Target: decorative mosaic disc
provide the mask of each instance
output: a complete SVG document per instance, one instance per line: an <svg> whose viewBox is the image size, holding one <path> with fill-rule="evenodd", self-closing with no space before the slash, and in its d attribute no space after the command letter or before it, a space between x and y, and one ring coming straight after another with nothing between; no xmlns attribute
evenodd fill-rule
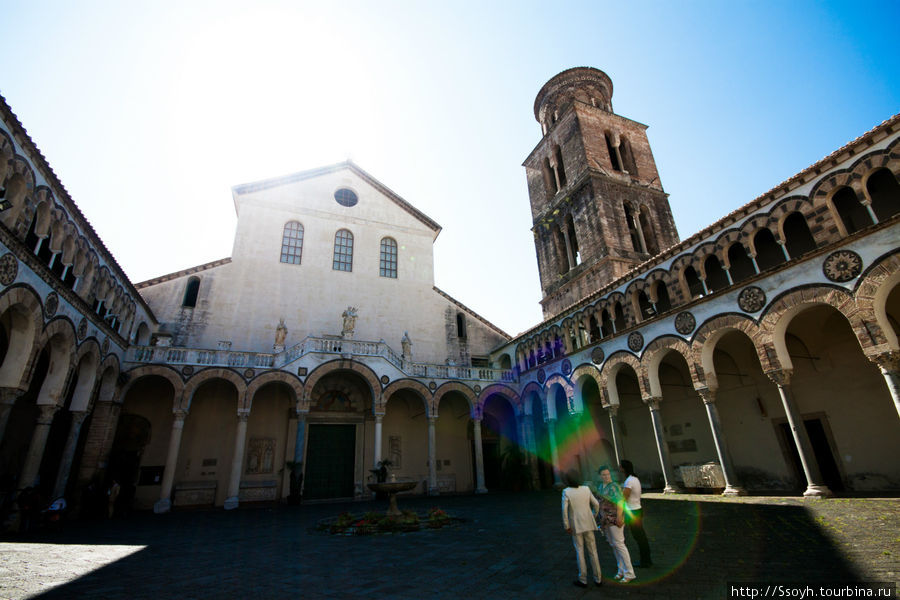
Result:
<svg viewBox="0 0 900 600"><path fill-rule="evenodd" d="M383 385L387 385L389 383L390 379L387 375L383 375L380 379L380 380Z"/></svg>
<svg viewBox="0 0 900 600"><path fill-rule="evenodd" d="M862 271L863 262L859 254L849 250L840 250L830 254L825 260L823 264L823 273L830 281L842 283L849 281L859 276Z"/></svg>
<svg viewBox="0 0 900 600"><path fill-rule="evenodd" d="M109 351L110 343L108 338L105 338L102 343L101 346L101 350L104 355L108 353Z"/></svg>
<svg viewBox="0 0 900 600"><path fill-rule="evenodd" d="M481 386L476 384L474 387L474 390L476 394L481 392Z"/></svg>
<svg viewBox="0 0 900 600"><path fill-rule="evenodd" d="M429 389L433 391L437 388L436 382L432 381L428 384Z"/></svg>
<svg viewBox="0 0 900 600"><path fill-rule="evenodd" d="M597 347L592 350L591 355L591 359L594 364L600 364L604 361L605 355L603 349L599 347Z"/></svg>
<svg viewBox="0 0 900 600"><path fill-rule="evenodd" d="M546 374L543 368L540 368L537 373L537 379L540 384L544 383L546 379Z"/></svg>
<svg viewBox="0 0 900 600"><path fill-rule="evenodd" d="M753 313L762 310L766 303L766 297L764 292L761 288L754 286L748 286L741 291L738 298L738 305L744 312Z"/></svg>
<svg viewBox="0 0 900 600"><path fill-rule="evenodd" d="M8 253L0 257L0 283L5 286L9 285L16 279L18 268L18 261L12 253Z"/></svg>
<svg viewBox="0 0 900 600"><path fill-rule="evenodd" d="M249 368L245 370L243 374L245 379L250 379L254 377L255 373L256 372L252 369Z"/></svg>
<svg viewBox="0 0 900 600"><path fill-rule="evenodd" d="M181 371L184 376L189 377L194 373L194 367L192 366L184 366Z"/></svg>
<svg viewBox="0 0 900 600"><path fill-rule="evenodd" d="M44 308L45 316L49 318L55 315L59 306L59 300L58 296L55 292L51 292L45 299Z"/></svg>
<svg viewBox="0 0 900 600"><path fill-rule="evenodd" d="M635 352L639 351L644 345L644 340L643 335L639 332L632 332L629 336L628 341L628 345L631 350Z"/></svg>
<svg viewBox="0 0 900 600"><path fill-rule="evenodd" d="M84 339L85 335L86 336L88 324L86 319L84 316L80 321L78 326L77 333L79 340Z"/></svg>
<svg viewBox="0 0 900 600"><path fill-rule="evenodd" d="M561 364L561 371L563 375L569 375L572 371L572 367L571 363L569 359L564 359Z"/></svg>
<svg viewBox="0 0 900 600"><path fill-rule="evenodd" d="M305 376L309 373L306 367L298 367L297 372L298 376Z"/></svg>
<svg viewBox="0 0 900 600"><path fill-rule="evenodd" d="M691 333L696 326L696 321L694 316L689 311L685 311L678 314L675 319L675 328L677 332L686 335Z"/></svg>

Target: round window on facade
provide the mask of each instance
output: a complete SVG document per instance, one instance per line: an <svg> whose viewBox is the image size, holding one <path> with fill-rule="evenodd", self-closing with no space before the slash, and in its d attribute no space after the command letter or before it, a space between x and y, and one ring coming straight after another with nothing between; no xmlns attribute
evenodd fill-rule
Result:
<svg viewBox="0 0 900 600"><path fill-rule="evenodd" d="M336 191L334 195L336 201L341 205L347 207L355 206L358 202L358 197L356 193L349 189L345 188L341 188Z"/></svg>

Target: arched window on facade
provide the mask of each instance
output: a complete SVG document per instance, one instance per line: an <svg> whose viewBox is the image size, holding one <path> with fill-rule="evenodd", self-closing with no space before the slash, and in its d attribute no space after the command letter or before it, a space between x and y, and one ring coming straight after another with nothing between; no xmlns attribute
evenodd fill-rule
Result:
<svg viewBox="0 0 900 600"><path fill-rule="evenodd" d="M304 228L299 222L293 221L289 221L284 225L280 262L290 264L301 264L301 259L304 234Z"/></svg>
<svg viewBox="0 0 900 600"><path fill-rule="evenodd" d="M627 202L624 202L623 205L626 222L630 238L634 251L645 254L646 250L641 242L641 238L637 230L636 220L631 208Z"/></svg>
<svg viewBox="0 0 900 600"><path fill-rule="evenodd" d="M728 248L728 258L730 266L729 271L733 282L737 283L746 279L754 275L755 271L752 261L743 245L739 242L735 242Z"/></svg>
<svg viewBox="0 0 900 600"><path fill-rule="evenodd" d="M569 249L570 255L575 264L570 266L573 268L582 262L581 259L573 218L571 214L568 214L565 220L568 237Z"/></svg>
<svg viewBox="0 0 900 600"><path fill-rule="evenodd" d="M626 138L620 136L620 144L619 148L624 168L633 177L638 177L638 170L630 144Z"/></svg>
<svg viewBox="0 0 900 600"><path fill-rule="evenodd" d="M704 262L704 270L706 274L705 279L707 290L711 293L724 289L729 286L727 277L718 257L714 255L709 255Z"/></svg>
<svg viewBox="0 0 900 600"><path fill-rule="evenodd" d="M871 217L866 209L859 201L854 191L848 187L841 187L832 197L832 203L836 212L848 235L860 230L869 225L873 224Z"/></svg>
<svg viewBox="0 0 900 600"><path fill-rule="evenodd" d="M803 254L816 248L816 243L811 233L805 218L800 212L793 212L785 219L783 228L786 242L786 248L791 258L796 258Z"/></svg>
<svg viewBox="0 0 900 600"><path fill-rule="evenodd" d="M610 163L613 170L617 171L621 171L622 169L618 158L618 154L616 148L613 144L612 137L610 133L606 133L605 138L607 146L610 159Z"/></svg>
<svg viewBox="0 0 900 600"><path fill-rule="evenodd" d="M649 217L647 206L641 206L638 217L645 244L645 252L655 255L659 253L659 248L657 243L655 234L651 225Z"/></svg>
<svg viewBox="0 0 900 600"><path fill-rule="evenodd" d="M391 238L387 237L381 240L380 255L380 277L397 278L398 254L398 249L397 242Z"/></svg>
<svg viewBox="0 0 900 600"><path fill-rule="evenodd" d="M639 321L646 320L652 318L656 315L656 312L646 293L642 290L637 293L638 308L640 317Z"/></svg>
<svg viewBox="0 0 900 600"><path fill-rule="evenodd" d="M333 261L333 270L352 272L353 248L353 236L351 232L345 229L342 229L336 232L335 239Z"/></svg>
<svg viewBox="0 0 900 600"><path fill-rule="evenodd" d="M614 313L615 319L614 323L617 331L620 331L626 328L627 325L623 307L620 302L616 302L614 306Z"/></svg>
<svg viewBox="0 0 900 600"><path fill-rule="evenodd" d="M557 257L558 274L562 275L568 272L571 267L568 260L568 254L564 236L558 224L554 223L552 227L552 235L554 247Z"/></svg>
<svg viewBox="0 0 900 600"><path fill-rule="evenodd" d="M542 170L544 179L545 187L549 196L552 197L558 192L556 182L550 162L548 158L544 158L542 165Z"/></svg>
<svg viewBox="0 0 900 600"><path fill-rule="evenodd" d="M601 338L601 334L600 327L596 318L595 315L591 315L589 321L589 330L590 342L594 343L598 342Z"/></svg>
<svg viewBox="0 0 900 600"><path fill-rule="evenodd" d="M186 308L191 308L196 307L199 292L200 280L198 277L192 277L188 280L183 298L182 306Z"/></svg>
<svg viewBox="0 0 900 600"><path fill-rule="evenodd" d="M685 268L683 273L685 282L689 291L690 297L692 299L701 298L704 294L704 287L696 271L692 265Z"/></svg>
<svg viewBox="0 0 900 600"><path fill-rule="evenodd" d="M606 309L603 309L601 313L601 332L603 337L611 336L614 332L614 325L609 313Z"/></svg>
<svg viewBox="0 0 900 600"><path fill-rule="evenodd" d="M761 271L774 267L786 261L783 250L776 240L772 232L768 228L763 228L756 233L754 237L754 247L756 251L756 259L757 265Z"/></svg>
<svg viewBox="0 0 900 600"><path fill-rule="evenodd" d="M467 339L467 327L466 318L464 314L459 311L456 316L457 336L460 339Z"/></svg>
<svg viewBox="0 0 900 600"><path fill-rule="evenodd" d="M871 175L867 181L866 185L871 201L872 208L880 222L888 219L900 211L900 185L892 172L886 168L881 168Z"/></svg>
<svg viewBox="0 0 900 600"><path fill-rule="evenodd" d="M556 145L554 151L554 155L556 160L559 183L561 187L565 187L567 183L566 175L560 146Z"/></svg>
<svg viewBox="0 0 900 600"><path fill-rule="evenodd" d="M666 285L663 281L657 281L655 290L657 299L656 308L658 313L664 313L672 308L671 300Z"/></svg>

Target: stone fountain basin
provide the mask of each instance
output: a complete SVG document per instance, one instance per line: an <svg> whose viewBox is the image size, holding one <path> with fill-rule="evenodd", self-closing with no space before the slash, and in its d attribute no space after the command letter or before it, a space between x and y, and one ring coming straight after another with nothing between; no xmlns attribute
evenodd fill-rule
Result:
<svg viewBox="0 0 900 600"><path fill-rule="evenodd" d="M415 481L399 481L397 482L390 482L370 483L366 484L369 489L377 493L395 494L401 492L411 490L419 483Z"/></svg>

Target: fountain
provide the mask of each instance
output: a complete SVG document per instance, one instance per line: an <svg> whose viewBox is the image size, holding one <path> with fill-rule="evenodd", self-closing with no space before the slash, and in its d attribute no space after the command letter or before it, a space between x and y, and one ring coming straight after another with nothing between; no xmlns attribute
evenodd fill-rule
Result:
<svg viewBox="0 0 900 600"><path fill-rule="evenodd" d="M401 492L410 490L417 486L417 481L394 481L388 482L368 483L367 487L374 492L379 493L386 493L389 497L389 506L386 514L389 516L398 516L402 514L397 505L396 495Z"/></svg>

